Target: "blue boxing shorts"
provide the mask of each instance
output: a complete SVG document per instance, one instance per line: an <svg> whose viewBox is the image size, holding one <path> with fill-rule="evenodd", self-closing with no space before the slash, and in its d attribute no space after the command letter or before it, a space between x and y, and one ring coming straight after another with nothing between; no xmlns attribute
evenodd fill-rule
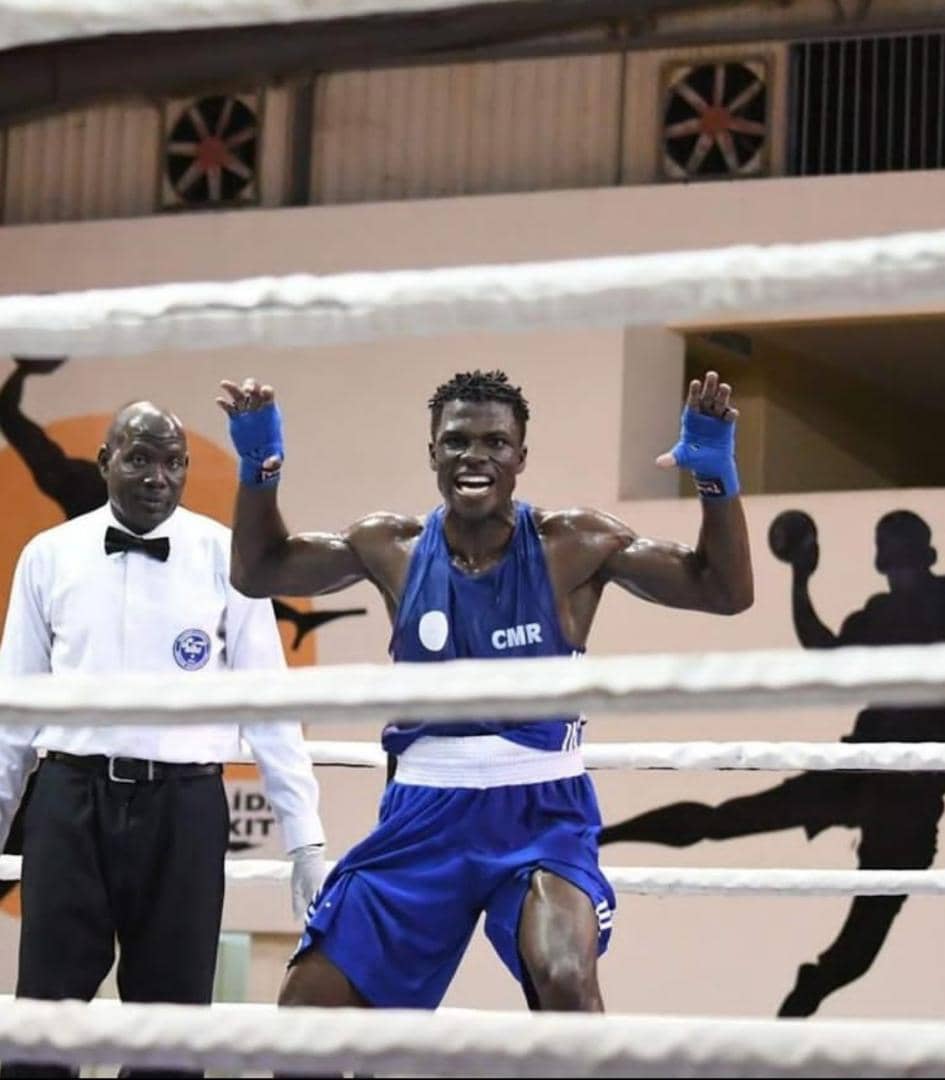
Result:
<svg viewBox="0 0 945 1080"><path fill-rule="evenodd" d="M565 879L586 893L598 917L600 955L609 942L615 904L614 892L599 868L597 840L601 820L592 781L584 773L564 779L486 788L425 786L392 782L382 799L379 822L373 832L338 862L308 910L306 927L290 966L315 947L342 971L366 1001L378 1007L435 1008L445 995L481 914L486 913L485 932L502 961L520 983L524 980L517 941L521 912L534 870L544 869Z"/></svg>

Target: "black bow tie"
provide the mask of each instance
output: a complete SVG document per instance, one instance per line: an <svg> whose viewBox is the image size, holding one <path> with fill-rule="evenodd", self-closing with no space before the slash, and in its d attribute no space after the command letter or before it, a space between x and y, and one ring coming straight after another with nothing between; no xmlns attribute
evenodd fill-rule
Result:
<svg viewBox="0 0 945 1080"><path fill-rule="evenodd" d="M168 560L170 546L169 539L165 537L149 539L145 539L110 526L106 531L104 541L104 547L106 555L122 552L136 551L163 562Z"/></svg>

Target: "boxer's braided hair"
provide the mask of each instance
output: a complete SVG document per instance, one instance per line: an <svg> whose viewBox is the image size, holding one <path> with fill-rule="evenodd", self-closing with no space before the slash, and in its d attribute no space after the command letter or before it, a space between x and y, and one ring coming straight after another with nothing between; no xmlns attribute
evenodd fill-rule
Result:
<svg viewBox="0 0 945 1080"><path fill-rule="evenodd" d="M431 413L431 426L434 434L438 427L444 405L451 401L489 402L493 401L507 404L511 407L524 439L526 426L530 415L528 403L519 387L511 385L505 372L498 370L484 372L478 369L472 372L457 373L447 382L438 387L428 403Z"/></svg>

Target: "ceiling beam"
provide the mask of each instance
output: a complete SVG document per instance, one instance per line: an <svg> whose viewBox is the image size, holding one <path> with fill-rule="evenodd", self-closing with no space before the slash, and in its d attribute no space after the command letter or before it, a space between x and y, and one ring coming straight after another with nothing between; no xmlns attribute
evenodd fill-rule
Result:
<svg viewBox="0 0 945 1080"><path fill-rule="evenodd" d="M736 8L745 0L490 0L438 10L394 12L359 17L245 27L169 31L76 39L0 52L0 126L35 116L128 96L174 97L212 90L256 87L280 80L305 80L320 72L399 63L563 51L569 49L655 47L664 42L658 24L660 16L698 10ZM684 36L689 44L722 40L726 32L716 28ZM601 32L597 41L577 38L570 47L566 36L597 28ZM730 39L745 38L744 26L729 32ZM806 28L792 25L793 36L802 36ZM682 41L678 32L667 44L676 45ZM769 0L780 7L785 0Z"/></svg>

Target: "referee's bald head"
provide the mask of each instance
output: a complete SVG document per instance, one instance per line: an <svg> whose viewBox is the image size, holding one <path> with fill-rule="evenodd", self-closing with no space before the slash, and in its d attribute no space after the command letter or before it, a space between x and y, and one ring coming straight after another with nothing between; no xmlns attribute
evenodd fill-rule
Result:
<svg viewBox="0 0 945 1080"><path fill-rule="evenodd" d="M185 431L178 416L148 401L141 400L128 403L117 411L109 426L105 442L98 452L98 465L106 484L110 505L120 523L133 532L143 534L160 525L177 508L184 489L189 463Z"/></svg>
<svg viewBox="0 0 945 1080"><path fill-rule="evenodd" d="M147 400L131 401L120 408L113 417L106 434L105 445L111 449L128 438L143 435L153 438L183 440L186 444L186 432L180 419L173 413Z"/></svg>

